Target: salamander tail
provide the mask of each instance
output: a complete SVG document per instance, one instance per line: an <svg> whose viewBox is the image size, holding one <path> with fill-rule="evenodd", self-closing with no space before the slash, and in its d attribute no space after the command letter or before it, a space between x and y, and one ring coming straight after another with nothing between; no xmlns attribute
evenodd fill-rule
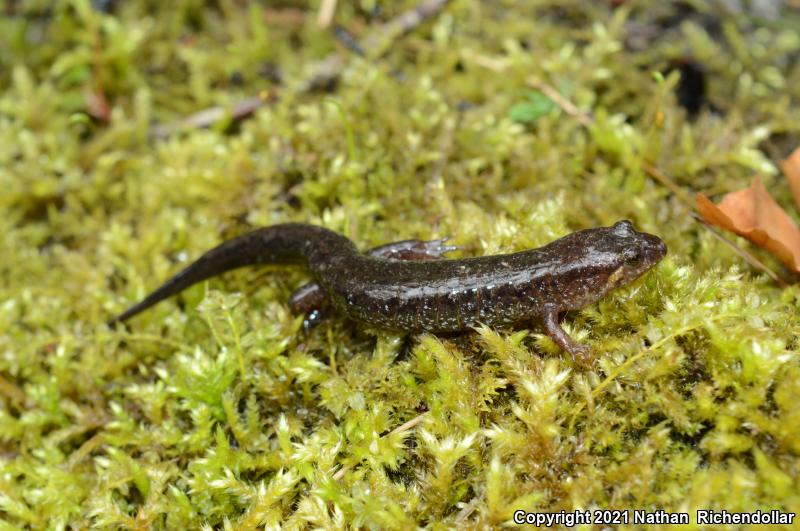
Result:
<svg viewBox="0 0 800 531"><path fill-rule="evenodd" d="M309 254L317 247L337 248L348 247L355 250L354 246L348 239L325 228L304 224L288 223L258 229L229 240L208 251L195 261L169 279L143 299L109 321L108 325L112 327L197 283L228 271L245 266L259 264L304 264Z"/></svg>

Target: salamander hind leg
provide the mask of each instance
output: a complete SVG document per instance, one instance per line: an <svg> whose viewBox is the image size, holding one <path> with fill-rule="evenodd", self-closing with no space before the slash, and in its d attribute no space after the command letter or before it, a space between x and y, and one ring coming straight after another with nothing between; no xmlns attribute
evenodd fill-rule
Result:
<svg viewBox="0 0 800 531"><path fill-rule="evenodd" d="M303 325L306 331L310 330L324 320L330 309L330 304L326 294L320 285L314 282L303 285L292 294L288 302L289 307L291 312L296 315L305 314Z"/></svg>
<svg viewBox="0 0 800 531"><path fill-rule="evenodd" d="M558 322L558 308L554 305L545 305L544 312L542 318L543 325L547 334L557 345L570 354L575 362L587 366L591 365L593 356L590 348L586 345L575 342L563 329Z"/></svg>

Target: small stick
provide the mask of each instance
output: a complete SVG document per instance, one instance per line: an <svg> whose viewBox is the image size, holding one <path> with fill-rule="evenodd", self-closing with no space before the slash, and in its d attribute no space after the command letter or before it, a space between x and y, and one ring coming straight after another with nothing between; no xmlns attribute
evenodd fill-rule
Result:
<svg viewBox="0 0 800 531"><path fill-rule="evenodd" d="M337 40L339 42L347 49L360 57L364 57L366 55L364 50L359 42L347 29L337 24L333 29L333 33Z"/></svg>
<svg viewBox="0 0 800 531"><path fill-rule="evenodd" d="M415 8L401 14L387 24L386 27L391 28L398 32L398 36L405 36L421 24L435 15L443 9L450 0L427 0L422 2Z"/></svg>
<svg viewBox="0 0 800 531"><path fill-rule="evenodd" d="M406 422L393 430L387 435L390 436L395 435L401 432L409 430L419 424L427 416L428 412L422 413Z"/></svg>
<svg viewBox="0 0 800 531"><path fill-rule="evenodd" d="M641 160L642 167L647 174L659 182L667 188L673 193L686 205L692 210L695 210L695 204L687 192L670 177L663 172L657 167L646 160Z"/></svg>
<svg viewBox="0 0 800 531"><path fill-rule="evenodd" d="M318 14L317 21L318 26L322 28L328 28L332 21L336 8L337 0L322 0Z"/></svg>
<svg viewBox="0 0 800 531"><path fill-rule="evenodd" d="M553 87L537 78L532 76L527 81L530 86L539 90L555 103L569 115L574 117L577 121L586 127L593 125L593 120L591 116L583 112L569 100L563 96Z"/></svg>
<svg viewBox="0 0 800 531"><path fill-rule="evenodd" d="M713 236L726 245L739 255L752 266L757 269L762 271L775 281L781 288L787 288L788 284L784 279L770 269L755 256L741 248L724 236L715 228L696 213L692 213L692 217L708 229Z"/></svg>
<svg viewBox="0 0 800 531"><path fill-rule="evenodd" d="M268 98L267 93L262 93L257 96L251 97L235 103L231 109L220 106L211 107L188 116L180 121L167 124L160 124L153 127L150 132L150 138L162 138L179 131L190 129L199 129L209 127L214 124L227 117L235 121L248 117L254 113Z"/></svg>

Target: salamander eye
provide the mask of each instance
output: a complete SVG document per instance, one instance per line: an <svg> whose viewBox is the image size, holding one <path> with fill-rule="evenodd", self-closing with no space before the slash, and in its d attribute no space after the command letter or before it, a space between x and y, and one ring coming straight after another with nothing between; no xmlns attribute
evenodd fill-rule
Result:
<svg viewBox="0 0 800 531"><path fill-rule="evenodd" d="M624 258L626 263L631 264L636 264L642 261L643 256L641 252L638 248L627 248L623 253Z"/></svg>
<svg viewBox="0 0 800 531"><path fill-rule="evenodd" d="M625 236L633 234L634 230L633 224L627 220L623 220L618 222L613 225L613 229L616 234L621 236Z"/></svg>

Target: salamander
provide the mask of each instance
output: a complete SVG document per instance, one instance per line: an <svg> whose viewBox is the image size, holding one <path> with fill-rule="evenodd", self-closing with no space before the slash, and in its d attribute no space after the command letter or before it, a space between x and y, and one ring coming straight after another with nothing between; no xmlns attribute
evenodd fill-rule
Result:
<svg viewBox="0 0 800 531"><path fill-rule="evenodd" d="M231 239L208 251L109 323L122 322L196 283L239 267L258 264L281 264L306 266L316 281L299 289L291 299L292 311L315 315L328 306L353 320L382 328L410 332L457 332L477 325L502 326L539 321L548 335L575 359L588 360L589 348L572 340L559 324L559 314L595 303L613 289L629 283L655 266L668 252L665 243L655 235L636 231L630 221L622 220L612 226L579 230L539 248L507 254L447 260L444 255L456 248L444 244L444 240L427 241L413 240L391 243L362 254L351 240L331 230L310 224L288 223L260 228Z"/></svg>

